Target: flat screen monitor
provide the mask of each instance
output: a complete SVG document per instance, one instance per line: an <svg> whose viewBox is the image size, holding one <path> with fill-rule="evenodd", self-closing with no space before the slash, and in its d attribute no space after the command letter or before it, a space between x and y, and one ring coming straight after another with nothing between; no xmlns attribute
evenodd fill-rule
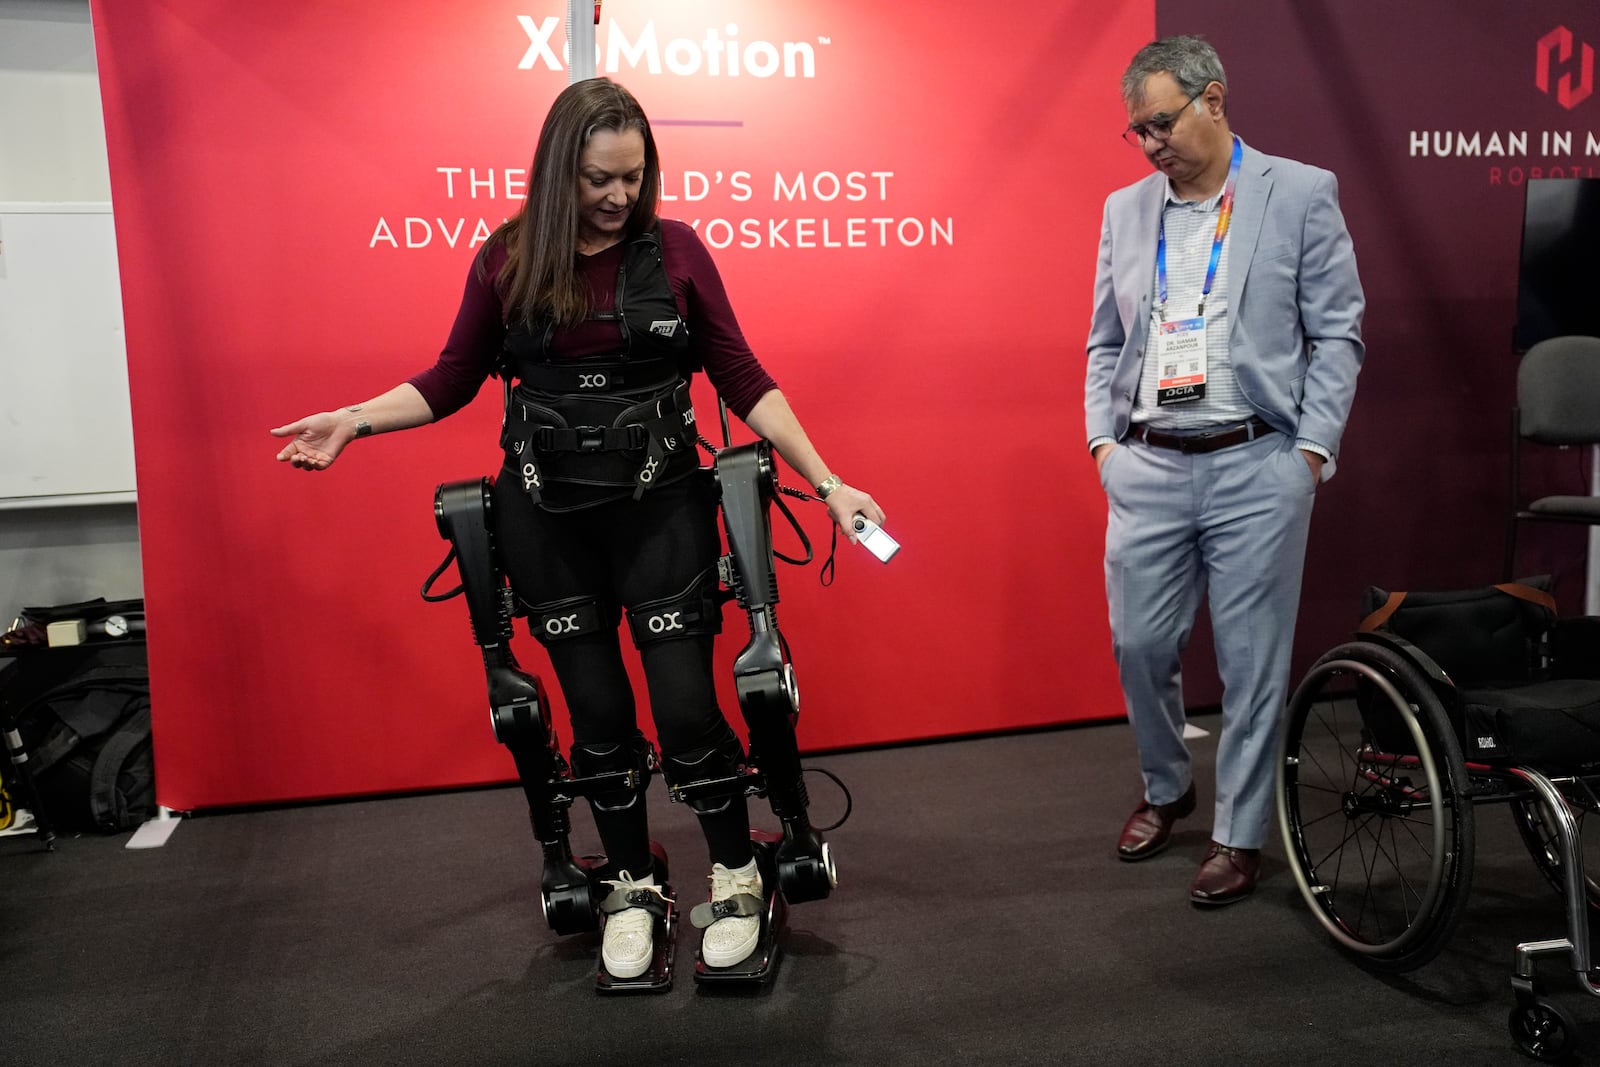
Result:
<svg viewBox="0 0 1600 1067"><path fill-rule="evenodd" d="M1513 332L1513 346L1519 353L1550 337L1567 335L1600 336L1600 178L1529 179L1527 183L1519 269L1516 323Z"/></svg>

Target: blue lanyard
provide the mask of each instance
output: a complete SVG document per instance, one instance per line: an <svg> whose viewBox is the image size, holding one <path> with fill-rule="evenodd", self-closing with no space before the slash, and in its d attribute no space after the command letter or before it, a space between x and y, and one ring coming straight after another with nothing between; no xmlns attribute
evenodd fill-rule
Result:
<svg viewBox="0 0 1600 1067"><path fill-rule="evenodd" d="M1230 226L1236 185L1242 161L1242 143L1235 135L1227 181L1223 192L1218 221L1199 303L1198 313L1203 315L1205 303L1214 284L1219 267L1223 243ZM1165 211L1163 207L1157 252L1158 296L1158 313L1164 322L1168 291L1164 223Z"/></svg>

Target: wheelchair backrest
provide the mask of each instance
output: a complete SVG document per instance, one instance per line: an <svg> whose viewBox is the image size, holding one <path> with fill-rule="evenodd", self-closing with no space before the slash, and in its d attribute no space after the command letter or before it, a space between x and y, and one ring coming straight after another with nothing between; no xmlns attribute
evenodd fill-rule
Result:
<svg viewBox="0 0 1600 1067"><path fill-rule="evenodd" d="M1364 594L1362 630L1385 629L1417 646L1449 674L1459 687L1519 685L1543 679L1548 666L1549 635L1557 616L1548 576L1540 576L1502 585L1443 592L1392 592L1369 586Z"/></svg>

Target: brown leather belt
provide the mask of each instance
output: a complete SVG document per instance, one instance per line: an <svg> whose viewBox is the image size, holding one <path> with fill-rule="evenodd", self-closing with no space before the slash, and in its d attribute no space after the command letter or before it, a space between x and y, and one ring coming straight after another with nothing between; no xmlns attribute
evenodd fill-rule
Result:
<svg viewBox="0 0 1600 1067"><path fill-rule="evenodd" d="M1174 450L1187 454L1207 453L1247 442L1276 431L1268 422L1258 416L1244 423L1223 427L1211 432L1192 434L1167 433L1151 429L1145 425L1136 425L1130 428L1130 437L1152 446Z"/></svg>

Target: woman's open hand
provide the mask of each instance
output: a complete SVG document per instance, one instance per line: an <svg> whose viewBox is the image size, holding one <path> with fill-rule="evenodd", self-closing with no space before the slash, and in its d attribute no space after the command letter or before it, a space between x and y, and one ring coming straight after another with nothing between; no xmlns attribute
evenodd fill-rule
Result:
<svg viewBox="0 0 1600 1067"><path fill-rule="evenodd" d="M322 470L330 466L354 435L343 419L333 412L322 412L270 430L271 435L292 438L276 456L277 460L305 470Z"/></svg>

